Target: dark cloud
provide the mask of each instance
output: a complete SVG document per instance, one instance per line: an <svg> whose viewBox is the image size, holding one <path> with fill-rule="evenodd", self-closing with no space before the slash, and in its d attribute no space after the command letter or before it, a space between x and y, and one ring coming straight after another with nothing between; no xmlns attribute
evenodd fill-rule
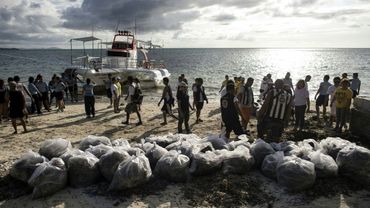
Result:
<svg viewBox="0 0 370 208"><path fill-rule="evenodd" d="M143 33L147 32L169 30L175 31L181 29L184 23L195 20L201 15L198 11L199 8L207 7L217 5L229 7L236 7L240 8L253 7L264 1L258 0L204 0L200 1L196 0L126 0L112 0L108 1L94 0L84 0L80 7L71 7L66 9L63 13L62 18L64 21L62 25L67 28L79 30L91 30L92 24L103 29L109 29L113 30L116 27L118 20L123 27L132 27L136 18L136 20L138 29Z"/></svg>
<svg viewBox="0 0 370 208"><path fill-rule="evenodd" d="M54 17L49 16L34 12L30 13L30 8L37 9L37 6L33 5L25 0L18 5L9 8L4 6L0 8L0 38L2 44L9 43L17 45L21 45L22 48L34 42L39 43L52 41L56 41L56 39L61 36L50 32L50 30L57 21ZM65 39L61 40L64 41Z"/></svg>
<svg viewBox="0 0 370 208"><path fill-rule="evenodd" d="M212 21L221 22L227 22L231 21L236 20L236 16L235 16L231 14L221 14L216 16L215 16L211 18Z"/></svg>
<svg viewBox="0 0 370 208"><path fill-rule="evenodd" d="M31 9L32 8L41 8L41 4L33 2L30 4Z"/></svg>

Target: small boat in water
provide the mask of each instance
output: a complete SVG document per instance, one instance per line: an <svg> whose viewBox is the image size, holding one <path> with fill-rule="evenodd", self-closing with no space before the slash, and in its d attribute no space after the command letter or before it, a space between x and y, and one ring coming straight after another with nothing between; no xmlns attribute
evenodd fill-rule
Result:
<svg viewBox="0 0 370 208"><path fill-rule="evenodd" d="M71 65L65 69L65 73L69 74L73 73L80 77L83 80L90 78L97 88L103 90L109 73L114 77L120 76L124 80L129 76L140 79L141 88L152 88L159 87L163 85L162 81L164 77L169 77L170 74L162 61L158 62L149 59L148 54L148 50L160 47L152 44L150 41L145 42L145 41L136 40L134 35L128 31L118 31L114 37L113 42L109 43L102 43L101 40L93 36L88 37L71 39ZM97 57L86 55L85 42L90 42L93 41L100 41L100 56ZM80 57L74 58L72 56L73 49L72 44L73 41L79 41L83 42L84 50L83 49L84 55ZM107 49L107 53L105 57L102 56L102 44L111 44L111 48Z"/></svg>

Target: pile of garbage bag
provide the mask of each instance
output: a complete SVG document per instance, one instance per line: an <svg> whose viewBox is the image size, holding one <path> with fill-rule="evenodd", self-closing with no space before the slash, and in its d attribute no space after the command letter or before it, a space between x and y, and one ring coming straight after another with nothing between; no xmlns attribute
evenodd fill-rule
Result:
<svg viewBox="0 0 370 208"><path fill-rule="evenodd" d="M268 143L260 138L251 143L249 138L244 135L232 141L213 135L201 138L194 134L168 134L159 136L152 135L144 139L140 143L132 142L122 138L112 141L107 137L90 135L82 139L78 146L73 147L69 141L64 139L54 139L46 140L41 146L38 153L29 151L13 164L10 171L11 176L28 184L33 187L32 198L39 198L54 194L68 185L75 187L86 187L101 181L106 181L109 185L108 191L118 191L140 186L152 178L160 178L174 182L186 182L193 177L210 175L220 171L223 175L236 174L246 174L254 169L260 170L263 175L275 181L289 191L300 191L309 188L314 185L316 178L324 178L335 177L339 174L360 183L370 184L370 150L340 138L329 137L318 142L312 139L306 139L300 142L286 141L278 143Z"/></svg>

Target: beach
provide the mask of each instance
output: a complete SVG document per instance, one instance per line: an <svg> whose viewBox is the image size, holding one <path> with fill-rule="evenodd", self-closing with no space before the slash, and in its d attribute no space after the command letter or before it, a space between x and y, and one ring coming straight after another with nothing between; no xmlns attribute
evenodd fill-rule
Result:
<svg viewBox="0 0 370 208"><path fill-rule="evenodd" d="M206 206L226 206L281 207L293 206L306 207L366 207L370 202L370 192L355 184L341 177L337 178L317 181L313 188L298 194L291 194L283 191L275 181L266 178L257 169L245 175L225 176L217 173L211 176L195 177L187 183L172 183L162 180L152 180L143 186L122 192L110 193L106 190L109 184L103 182L89 187L77 189L68 187L57 193L44 199L32 200L31 195L32 190L25 185L18 182L11 178L8 173L12 163L30 149L37 152L42 142L51 138L63 138L69 140L75 147L86 135L103 135L113 139L123 138L138 142L149 135L163 135L177 132L177 121L169 117L167 126L159 125L163 121L160 109L156 104L158 100L153 97L145 100L141 108L143 125L136 126L137 119L136 115L132 115L128 126L120 123L124 120L124 110L117 114L113 112L113 108L108 108L107 99L98 99L96 106L96 118L86 118L83 103L67 103L65 111L57 114L54 109L39 116L30 116L28 124L28 133L12 134L13 130L9 122L3 122L0 126L0 144L1 148L0 157L0 207L183 207ZM199 124L195 124L195 112L191 114L190 123L192 132L202 137L212 134L220 134L220 117L219 103L216 99L205 105L201 118L205 121ZM300 136L293 133L288 128L282 138L295 139L313 136L317 139L324 138L329 134L324 128L313 125L312 114L308 115L309 130ZM251 138L255 138L255 118L252 118ZM21 125L18 132L22 132Z"/></svg>

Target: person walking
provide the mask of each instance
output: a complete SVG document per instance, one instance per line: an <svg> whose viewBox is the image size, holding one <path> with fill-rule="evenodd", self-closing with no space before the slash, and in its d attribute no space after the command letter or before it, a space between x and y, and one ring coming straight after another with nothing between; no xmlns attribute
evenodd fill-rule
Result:
<svg viewBox="0 0 370 208"><path fill-rule="evenodd" d="M309 93L305 88L305 81L302 79L297 82L296 87L294 91L294 95L295 117L295 122L294 131L299 130L300 132L304 128L305 118L305 113L309 108L310 104L309 97Z"/></svg>
<svg viewBox="0 0 370 208"><path fill-rule="evenodd" d="M104 84L105 84L106 94L109 99L110 103L110 105L106 108L111 108L113 104L112 93L111 89L112 81L112 76L110 73L106 76L108 76L108 79L107 80L103 80Z"/></svg>
<svg viewBox="0 0 370 208"><path fill-rule="evenodd" d="M142 125L142 122L140 112L139 112L137 107L137 103L134 102L135 87L133 85L133 78L134 77L130 76L127 78L127 82L128 88L127 95L125 99L127 103L126 108L125 106L126 116L126 121L121 123L128 125L129 125L130 114L136 112L137 116L138 116L139 122L136 123L136 126Z"/></svg>
<svg viewBox="0 0 370 208"><path fill-rule="evenodd" d="M37 111L37 114L40 115L42 114L41 109L41 94L39 90L37 88L34 83L34 79L33 77L29 77L28 82L29 80L28 88L29 92L30 92L33 99L31 108L31 112L32 114L36 112L34 111Z"/></svg>
<svg viewBox="0 0 370 208"><path fill-rule="evenodd" d="M230 133L233 131L235 135L240 136L238 135L244 134L244 132L240 123L239 116L240 112L238 104L239 104L238 98L235 95L235 86L234 82L231 81L227 83L226 88L226 94L220 98L221 107L222 129L222 133L220 134L225 134L225 138L230 138Z"/></svg>
<svg viewBox="0 0 370 208"><path fill-rule="evenodd" d="M332 101L331 100L331 104L332 106L335 101L336 111L336 116L337 120L336 123L335 130L338 134L342 132L342 128L346 125L347 117L349 113L349 109L351 104L352 97L353 95L352 90L349 89L350 83L348 79L342 79L341 84L340 82L340 87L337 88L334 93L334 97Z"/></svg>
<svg viewBox="0 0 370 208"><path fill-rule="evenodd" d="M270 132L267 139L277 142L281 136L284 129L284 126L287 122L290 117L291 109L292 96L290 93L283 89L285 83L280 79L275 80L275 88L269 91L263 104L259 112L257 117L258 123L257 128L258 134L258 138L264 138L264 134Z"/></svg>
<svg viewBox="0 0 370 208"><path fill-rule="evenodd" d="M66 86L63 81L62 81L60 77L57 76L55 79L56 82L54 92L55 90L56 103L58 110L57 108L57 112L63 112L65 107L64 100L64 92L66 88Z"/></svg>
<svg viewBox="0 0 370 208"><path fill-rule="evenodd" d="M40 92L41 94L41 101L46 111L50 112L49 95L49 89L47 83L43 81L43 78L41 74L38 74L36 78L36 80L35 85Z"/></svg>
<svg viewBox="0 0 370 208"><path fill-rule="evenodd" d="M325 75L323 79L323 82L321 82L316 94L315 93L316 106L316 110L317 120L319 124L320 122L320 106L323 106L323 117L325 121L326 119L326 107L328 106L328 102L329 98L328 89L331 85L331 83L329 83L329 79L330 79L329 75Z"/></svg>
<svg viewBox="0 0 370 208"><path fill-rule="evenodd" d="M193 87L193 101L195 105L196 111L196 123L203 122L202 118L201 120L200 118L201 110L203 109L204 103L205 101L208 105L208 100L206 95L205 90L203 86L203 79L201 78L197 78L194 86Z"/></svg>
<svg viewBox="0 0 370 208"><path fill-rule="evenodd" d="M249 77L247 80L247 81L241 89L237 97L239 101L239 107L241 115L242 121L242 127L245 132L247 132L247 128L252 112L254 105L254 96L252 87L254 80L253 78Z"/></svg>
<svg viewBox="0 0 370 208"><path fill-rule="evenodd" d="M94 89L94 85L91 84L91 80L88 78L86 79L86 83L83 87L83 91L85 108L86 118L96 117L95 116L95 102Z"/></svg>
<svg viewBox="0 0 370 208"><path fill-rule="evenodd" d="M176 120L178 119L177 117L173 115L172 108L174 105L174 103L175 99L174 99L171 87L169 84L169 80L167 77L163 78L163 83L165 86L162 92L162 96L159 102L158 101L158 105L159 107L163 99L163 105L161 109L161 110L163 114L163 119L164 121L160 124L162 125L166 125L167 123L167 114L176 119Z"/></svg>
<svg viewBox="0 0 370 208"><path fill-rule="evenodd" d="M25 98L23 93L17 89L17 83L13 81L12 80L9 84L10 91L9 92L9 116L11 120L13 128L14 128L14 133L12 134L16 134L18 133L17 129L17 125L16 123L17 119L20 120L22 127L23 125L24 132L27 132L26 123L24 119L25 113L24 115L24 110L26 106Z"/></svg>
<svg viewBox="0 0 370 208"><path fill-rule="evenodd" d="M194 110L190 104L189 100L189 96L187 92L188 85L187 85L184 81L179 84L179 89L177 94L178 112L179 116L178 121L178 133L183 133L183 129L182 128L184 122L186 133L190 134L191 132L189 125L190 112L189 109Z"/></svg>
<svg viewBox="0 0 370 208"><path fill-rule="evenodd" d="M331 127L332 127L333 122L336 121L336 106L331 103L333 103L334 95L335 91L340 85L341 78L339 77L335 77L333 80L334 85L330 86L328 89L328 93L330 96L330 117L328 125Z"/></svg>

